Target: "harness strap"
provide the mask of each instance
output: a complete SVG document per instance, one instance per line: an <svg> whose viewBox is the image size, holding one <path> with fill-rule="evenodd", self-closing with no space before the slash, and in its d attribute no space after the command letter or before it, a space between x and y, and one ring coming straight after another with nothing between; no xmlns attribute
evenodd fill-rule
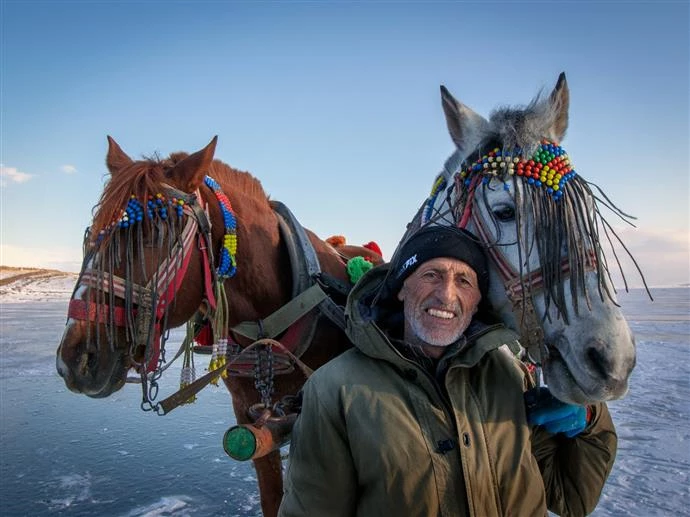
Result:
<svg viewBox="0 0 690 517"><path fill-rule="evenodd" d="M124 308L119 306L111 307L106 305L98 304L94 302L87 302L84 300L73 299L69 301L68 312L68 317L78 320L86 320L104 324L110 321L111 311L113 312L115 326L125 327L127 319L127 314Z"/></svg>
<svg viewBox="0 0 690 517"><path fill-rule="evenodd" d="M317 306L328 297L319 284L314 284L306 290L301 293L266 318L262 320L262 330L257 322L251 321L246 321L234 326L231 330L243 336L253 340L263 337L274 338L287 329L291 325Z"/></svg>
<svg viewBox="0 0 690 517"><path fill-rule="evenodd" d="M158 404L159 408L159 415L164 415L168 413L191 398L213 381L219 378L222 373L233 366L235 362L239 360L241 356L235 358L219 368L211 371L178 391ZM244 351L248 352L252 349L260 345L275 346L291 359L307 378L313 373L313 370L278 342L271 339L260 339L248 346Z"/></svg>

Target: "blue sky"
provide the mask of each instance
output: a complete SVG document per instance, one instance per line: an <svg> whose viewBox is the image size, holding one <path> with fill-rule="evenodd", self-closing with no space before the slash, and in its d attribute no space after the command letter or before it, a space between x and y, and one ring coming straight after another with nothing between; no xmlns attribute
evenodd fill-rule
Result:
<svg viewBox="0 0 690 517"><path fill-rule="evenodd" d="M2 0L0 162L0 264L79 270L82 236L106 179L106 134L114 137L131 157L197 150L219 135L216 157L259 178L270 197L286 202L303 224L324 238L339 233L356 245L376 239L388 259L405 227L427 194L434 177L452 150L440 103L439 84L445 84L455 97L485 116L498 105L527 103L540 89L551 90L561 70L566 72L571 94L570 127L563 144L581 175L602 187L621 209L638 217L637 229L621 233L653 286L690 283L689 90L690 8L688 2L382 2L62 1ZM640 282L628 264L625 270L634 286Z"/></svg>

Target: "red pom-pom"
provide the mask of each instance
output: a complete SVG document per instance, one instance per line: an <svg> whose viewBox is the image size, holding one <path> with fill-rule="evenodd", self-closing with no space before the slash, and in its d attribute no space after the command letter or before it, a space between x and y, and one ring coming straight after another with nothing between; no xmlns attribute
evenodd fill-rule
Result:
<svg viewBox="0 0 690 517"><path fill-rule="evenodd" d="M383 255L381 250L377 243L373 241L371 241L368 243L363 245L363 247L368 249L376 253L380 256L382 257Z"/></svg>

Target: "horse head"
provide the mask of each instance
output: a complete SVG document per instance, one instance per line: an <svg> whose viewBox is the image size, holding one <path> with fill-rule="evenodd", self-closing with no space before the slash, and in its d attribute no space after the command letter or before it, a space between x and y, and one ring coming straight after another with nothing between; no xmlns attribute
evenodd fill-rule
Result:
<svg viewBox="0 0 690 517"><path fill-rule="evenodd" d="M489 304L507 326L518 331L533 360L541 364L545 380L554 395L564 401L581 404L620 398L626 394L636 355L634 338L617 303L601 241L605 238L611 243L613 231L598 211L601 203L594 195L588 183L576 173L568 155L560 145L568 125L569 93L565 76L561 74L553 91L548 97L538 96L526 107L497 109L486 119L455 99L445 88L441 87L442 103L450 135L457 148L448 160L421 212L421 223L452 224L468 228L483 242L491 261ZM628 217L605 200L605 205L624 219Z"/></svg>
<svg viewBox="0 0 690 517"><path fill-rule="evenodd" d="M217 237L212 237L208 217L218 217L218 205L200 208L199 189L207 179L205 175L213 159L216 137L202 150L190 155L177 153L164 160L155 159L133 160L108 136L109 148L106 161L110 176L96 209L93 221L85 237L82 269L69 306L68 321L57 353L56 368L70 390L93 397L105 397L123 387L130 369L138 371L143 378L158 371L164 357L161 342L167 330L185 323L202 304L203 290L193 287L203 285L209 262L199 258L202 249L212 246Z"/></svg>

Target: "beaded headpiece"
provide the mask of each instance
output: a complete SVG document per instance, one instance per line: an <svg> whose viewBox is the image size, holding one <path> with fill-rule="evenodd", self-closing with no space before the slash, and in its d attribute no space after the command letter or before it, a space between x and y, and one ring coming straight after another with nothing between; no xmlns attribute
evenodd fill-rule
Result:
<svg viewBox="0 0 690 517"><path fill-rule="evenodd" d="M173 212L180 220L184 214L185 200L174 197L167 198L163 193L149 194L145 207L135 195L131 195L130 199L118 218L113 221L110 225L99 232L99 240L117 228L124 229L135 226L146 218L151 221L167 221ZM221 279L232 277L236 272L236 262L237 242L236 229L237 225L235 215L229 200L216 181L209 176L205 176L204 182L213 192L218 201L224 219L225 234L216 272Z"/></svg>
<svg viewBox="0 0 690 517"><path fill-rule="evenodd" d="M473 175L480 174L484 176L483 181L488 184L492 177L497 177L503 180L505 190L509 189L508 179L513 175L524 177L529 185L544 188L556 201L562 197L564 187L576 174L564 149L560 146L544 139L539 147L530 159L522 158L522 152L519 148L512 152L495 148L479 158L473 163L463 167L459 174L465 185L470 186Z"/></svg>

